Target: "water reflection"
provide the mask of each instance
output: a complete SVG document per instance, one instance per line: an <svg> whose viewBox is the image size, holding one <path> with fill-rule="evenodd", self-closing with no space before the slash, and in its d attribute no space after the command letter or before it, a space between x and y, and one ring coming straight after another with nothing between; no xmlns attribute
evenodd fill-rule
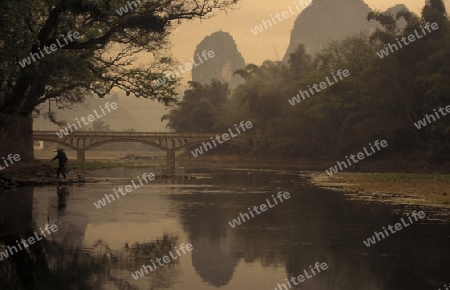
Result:
<svg viewBox="0 0 450 290"><path fill-rule="evenodd" d="M231 228L228 222L254 205L258 206L280 189L279 182L266 185L265 191L258 194L248 194L248 190L261 191L261 187L254 187L254 177L236 186L242 176L236 175L234 180L230 182L230 175L224 178L227 182L218 177L210 180L210 184L227 184L227 188L220 192L193 192L189 194L172 195L171 199L177 201L176 206L186 230L191 238L191 242L204 250L194 253L192 265L204 280L217 287L229 284L237 266L240 261L251 264L259 264L264 267L285 268L287 273L286 277L297 276L316 262L327 262L329 269L293 288L298 289L305 286L309 289L416 289L433 288L436 284L436 277L444 284L446 276L443 270L450 261L448 244L449 226L443 226L429 222L418 224L407 233L395 235L371 248L367 248L362 241L372 234L374 230L391 223L399 217L392 216L393 206L346 201L337 193L288 185L291 195L291 199L263 213L235 228ZM267 175L261 175L258 180L271 180ZM276 288L276 283L267 287L271 289ZM436 273L431 280L429 272ZM277 176L278 181L286 178L281 176ZM434 264L429 264L429 260L436 260ZM286 282L280 279L279 283Z"/></svg>
<svg viewBox="0 0 450 290"><path fill-rule="evenodd" d="M0 261L0 289L103 289L109 285L114 285L115 289L140 289L130 283L130 269L137 269L151 260L166 255L173 247L178 238L173 236L164 236L151 242L136 242L130 245L124 245L122 249L112 249L107 242L100 240L89 246L83 245L87 224L85 219L73 219L65 211L69 194L67 188L57 187L55 195L45 200L34 196L34 188L24 188L14 191L0 193L0 251L7 251L9 246L17 245L17 241L34 236L34 232L40 227L44 228L43 219L48 223L56 223L59 231L36 242L27 248L9 255ZM162 270L148 275L154 287L165 288L170 287L171 283L172 272L174 265L169 265ZM33 208L48 208L46 217L33 213Z"/></svg>
<svg viewBox="0 0 450 290"><path fill-rule="evenodd" d="M234 172L222 172L193 179L156 183L135 191L102 210L97 210L92 203L116 186L115 182L68 187L23 188L0 193L0 252L17 240L32 236L35 230L48 224L58 224L58 232L20 252L0 261L0 289L153 289L220 289L247 290L274 289L278 283L285 283L284 279L299 275L316 262L326 262L330 268L292 288L325 289L437 289L448 282L447 270L450 263L450 226L434 223L431 219L414 225L368 248L362 242L376 230L399 220L392 206L346 200L341 194L305 187L297 177L286 174ZM157 257L162 257L179 244L189 242L194 246L193 254L184 256L136 280L130 275ZM258 206L280 190L289 191L292 198L234 228L227 223L251 206Z"/></svg>
<svg viewBox="0 0 450 290"><path fill-rule="evenodd" d="M65 186L61 186L63 187L57 187L58 206L58 210L63 210L66 206L66 196L69 195L69 191L67 190Z"/></svg>

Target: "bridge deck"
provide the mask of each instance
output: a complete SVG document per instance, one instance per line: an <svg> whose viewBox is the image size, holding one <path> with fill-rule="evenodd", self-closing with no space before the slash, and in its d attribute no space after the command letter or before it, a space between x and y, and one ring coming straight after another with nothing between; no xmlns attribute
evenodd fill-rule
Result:
<svg viewBox="0 0 450 290"><path fill-rule="evenodd" d="M223 133L185 133L163 132L116 132L94 131L77 131L70 133L66 136L64 136L68 138L73 137L148 137L171 138L205 138L214 137L217 135L221 136ZM33 131L33 135L36 137L57 137L56 131ZM255 138L256 135L244 133L232 138L243 138L247 139Z"/></svg>

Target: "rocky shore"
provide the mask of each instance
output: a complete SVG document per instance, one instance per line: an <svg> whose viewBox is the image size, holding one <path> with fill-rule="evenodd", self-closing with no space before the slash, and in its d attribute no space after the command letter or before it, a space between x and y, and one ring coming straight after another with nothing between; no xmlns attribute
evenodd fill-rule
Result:
<svg viewBox="0 0 450 290"><path fill-rule="evenodd" d="M0 188L7 189L19 186L33 186L56 185L65 185L77 183L97 182L94 180L85 179L82 175L75 172L68 173L66 179L61 178L57 179L55 175L56 170L54 167L37 162L27 162L29 163L12 166L6 170L0 171Z"/></svg>
<svg viewBox="0 0 450 290"><path fill-rule="evenodd" d="M93 169L88 170L71 167L72 168L67 174L67 178L65 179L61 177L57 179L56 176L56 163L54 167L48 164L43 163L39 161L31 162L18 164L10 167L6 170L0 171L0 189L8 189L21 186L34 186L57 185L67 185L79 183L96 183L108 179L106 178L101 178L93 176L89 178L85 176ZM195 179L195 176L184 174L158 174L155 179L165 180L166 179ZM97 170L101 170L100 166Z"/></svg>

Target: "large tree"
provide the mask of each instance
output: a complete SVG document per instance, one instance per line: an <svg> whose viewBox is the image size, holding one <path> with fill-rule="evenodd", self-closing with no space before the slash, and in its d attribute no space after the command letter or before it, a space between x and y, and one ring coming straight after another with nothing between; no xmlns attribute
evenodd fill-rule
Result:
<svg viewBox="0 0 450 290"><path fill-rule="evenodd" d="M389 141L389 147L372 158L391 157L395 160L406 158L419 163L448 161L450 157L450 117L440 119L419 130L413 123L424 118L426 114L434 114L434 110L448 105L450 90L450 43L449 22L442 0L427 0L420 16L404 10L394 15L378 12L368 13L368 20L376 20L381 27L372 34L365 33L350 36L342 40L330 42L312 59L301 44L290 56L289 69L277 62L267 60L260 66L251 64L234 72L247 80L233 91L231 98L220 107L221 116L216 121L217 127L249 119L255 126L252 132L264 136L256 149L256 153L261 153L271 157L278 156L291 159L297 157L313 158L333 161L345 155L359 151L371 141L385 139ZM439 29L406 46L401 47L387 56L380 58L380 51L390 44L396 44L398 40L420 31L427 22L438 23ZM191 132L197 130L199 119L185 117L195 108L206 108L200 98L191 98L185 114L177 112L168 116L173 124L176 119L180 125L189 124ZM308 91L308 86L318 85L339 70L349 70L350 76L332 84L300 102L300 91ZM400 17L406 21L406 27L396 27ZM210 111L204 109L198 111L205 115ZM292 102L294 97L298 98L298 103ZM176 131L181 129L173 126Z"/></svg>
<svg viewBox="0 0 450 290"><path fill-rule="evenodd" d="M221 107L226 102L229 92L229 88L228 84L222 84L220 81L212 80L211 84L202 85L198 82L192 81L188 82L190 87L185 91L183 100L179 102L177 107L171 110L169 114L164 115L161 120L169 120L167 127L179 132L214 132L216 131L221 132L220 128L217 128L219 119L221 116Z"/></svg>
<svg viewBox="0 0 450 290"><path fill-rule="evenodd" d="M175 100L175 92L176 80L172 80L162 86L153 86L151 82L162 76L165 71L171 70L172 60L166 53L169 32L179 20L208 17L218 10L230 8L238 0L153 0L147 1L95 0L1 0L0 8L0 114L29 117L37 106L48 100L53 100L59 108L83 101L85 95L92 94L102 97L109 93L113 88L121 89L140 97L156 100L168 104ZM135 60L146 52L150 53L150 57L145 57L146 64L136 65ZM21 62L32 55L36 61L30 58L30 65ZM81 36L70 39L67 35L77 33ZM54 44L58 44L56 51L50 49ZM9 143L15 138L8 138Z"/></svg>

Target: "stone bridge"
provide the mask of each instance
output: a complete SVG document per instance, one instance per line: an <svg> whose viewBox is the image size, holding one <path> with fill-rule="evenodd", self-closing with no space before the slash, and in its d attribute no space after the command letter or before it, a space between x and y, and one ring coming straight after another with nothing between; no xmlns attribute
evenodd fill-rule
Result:
<svg viewBox="0 0 450 290"><path fill-rule="evenodd" d="M68 147L74 149L77 153L77 160L81 161L85 160L85 152L93 148L112 142L137 142L149 145L160 149L167 152L167 170L174 173L175 165L175 152L187 147L211 141L211 137L215 137L218 133L195 133L143 132L112 132L80 131L71 133L67 136L60 138L56 135L55 131L33 131L33 141L43 141L54 142ZM255 146L258 139L255 135L245 134L240 134L224 142L251 149ZM217 140L215 144L219 145Z"/></svg>

